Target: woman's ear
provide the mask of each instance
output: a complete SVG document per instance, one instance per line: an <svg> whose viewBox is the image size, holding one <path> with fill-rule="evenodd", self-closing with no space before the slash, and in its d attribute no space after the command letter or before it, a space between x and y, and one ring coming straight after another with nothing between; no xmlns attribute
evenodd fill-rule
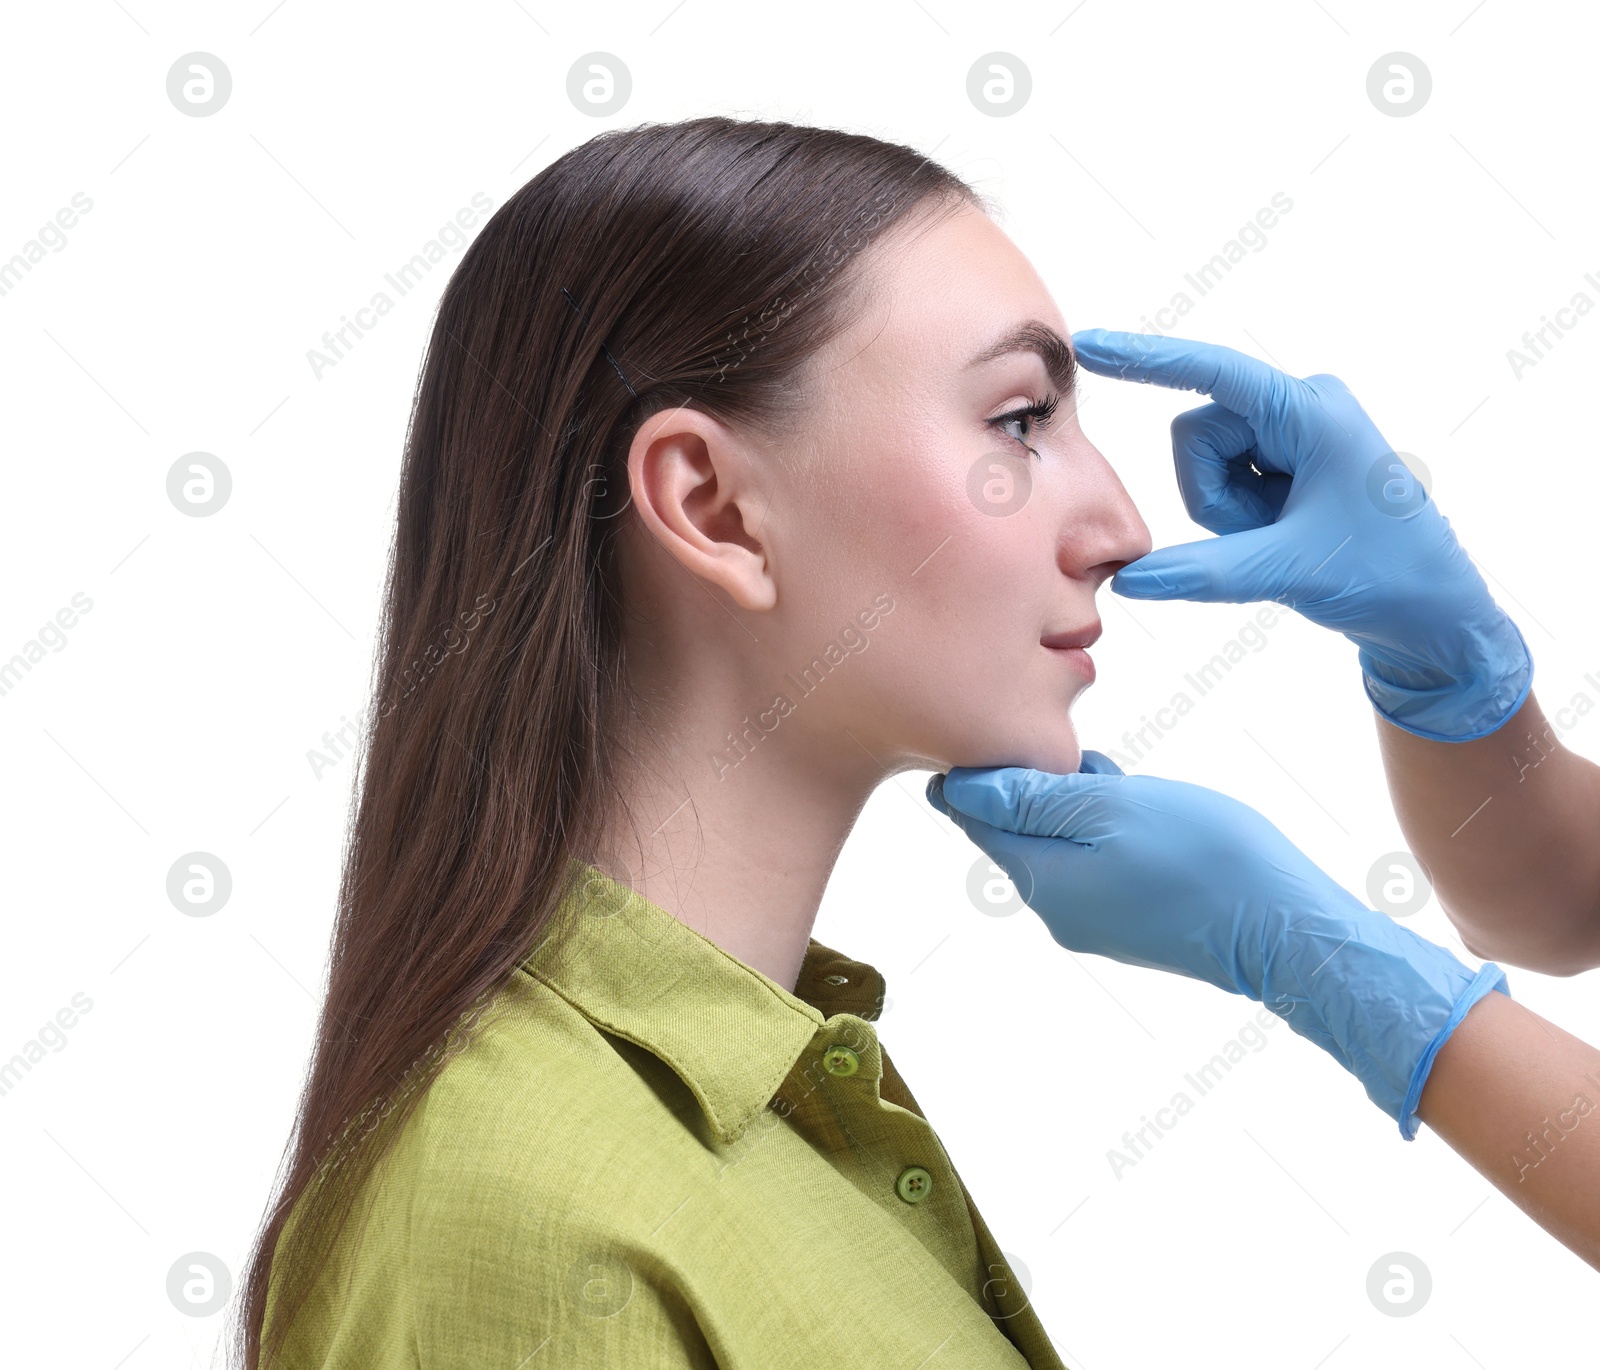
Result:
<svg viewBox="0 0 1600 1370"><path fill-rule="evenodd" d="M759 539L770 501L770 492L758 487L749 445L711 414L680 406L650 415L636 434L629 450L628 471L632 502L642 522L666 552L698 578L721 587L739 607L754 611L770 610L776 605L777 589L766 545Z"/></svg>

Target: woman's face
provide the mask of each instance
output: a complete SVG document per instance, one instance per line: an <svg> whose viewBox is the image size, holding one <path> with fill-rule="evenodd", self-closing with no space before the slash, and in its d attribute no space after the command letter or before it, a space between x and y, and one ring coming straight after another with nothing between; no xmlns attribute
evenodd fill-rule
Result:
<svg viewBox="0 0 1600 1370"><path fill-rule="evenodd" d="M848 329L812 359L802 380L813 419L770 451L773 505L760 535L778 591L760 637L776 686L795 706L781 726L826 747L863 748L895 769L1018 764L1061 773L1077 770L1081 753L1068 711L1095 674L1087 649L1099 635L1096 590L1117 568L1150 550L1149 532L1118 478L1078 425L1067 324L1025 256L981 210L967 208L903 226L874 245L863 262L867 300ZM1055 404L1049 417L1017 412Z"/></svg>

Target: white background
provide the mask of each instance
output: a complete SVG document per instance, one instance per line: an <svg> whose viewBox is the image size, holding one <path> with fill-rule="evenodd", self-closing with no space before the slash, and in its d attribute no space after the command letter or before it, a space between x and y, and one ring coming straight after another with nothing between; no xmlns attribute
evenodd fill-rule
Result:
<svg viewBox="0 0 1600 1370"><path fill-rule="evenodd" d="M82 992L94 1007L1 1102L6 1362L110 1369L210 1364L222 1317L185 1318L164 1292L169 1266L198 1249L239 1273L282 1147L312 1030L346 820L349 763L314 778L305 753L363 706L406 410L446 262L319 380L305 354L480 190L497 206L542 166L603 127L715 112L837 125L916 145L995 196L1073 326L1138 327L1279 190L1294 208L1193 312L1181 331L1347 381L1394 447L1422 457L1440 504L1529 639L1546 709L1600 690L1600 627L1592 610L1596 480L1591 398L1600 316L1590 316L1518 379L1505 353L1600 270L1594 166L1596 18L1578 4L1176 3L640 3L594 9L511 0L460 7L123 3L12 8L0 87L7 146L0 261L82 191L94 208L0 303L9 515L1 548L0 660L82 592L94 608L1 702L7 951L0 966L0 1059ZM1255 1006L1208 987L1061 951L1031 914L984 917L964 892L976 850L921 799L922 776L904 775L876 794L840 860L816 935L884 970L892 997L881 1031L1001 1241L1027 1268L1044 1322L1073 1367L1520 1367L1593 1362L1595 1277L1426 1131L1410 1145L1331 1059L1280 1026L1137 1165L1114 1176L1105 1155L1249 1021ZM1263 809L1326 869L1359 892L1375 859L1400 847L1351 645L1289 616L1137 768L1214 785ZM1106 593L1099 682L1076 713L1085 743L1107 749L1182 685L1251 615L1243 606L1123 605ZM1082 421L1127 482L1160 544L1196 537L1171 483L1167 422L1198 398L1088 378ZM1600 983L1510 970L1515 997L1578 1034L1600 1042ZM1412 1317L1384 1317L1365 1295L1368 1267L1391 1250L1417 1255L1433 1273L1432 1299ZM165 895L168 867L195 849L217 853L235 882L221 914L185 918ZM166 498L166 471L195 449L225 461L235 490L217 517L185 518ZM1434 78L1431 100L1409 118L1381 114L1365 94L1369 66L1396 49L1420 56ZM567 100L567 69L595 49L627 63L634 93L620 114L596 120ZM1009 118L982 114L965 94L968 68L994 50L1016 55L1033 74L1030 102ZM189 118L165 94L171 64L198 49L228 64L234 93L217 115ZM1408 925L1461 951L1435 904ZM1600 756L1600 711L1564 739Z"/></svg>

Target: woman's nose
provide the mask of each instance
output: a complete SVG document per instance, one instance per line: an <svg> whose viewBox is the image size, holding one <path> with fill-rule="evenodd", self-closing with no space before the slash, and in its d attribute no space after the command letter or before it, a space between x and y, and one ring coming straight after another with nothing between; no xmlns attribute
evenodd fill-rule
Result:
<svg viewBox="0 0 1600 1370"><path fill-rule="evenodd" d="M1101 584L1123 566L1149 553L1153 544L1148 527L1113 469L1096 450L1087 464L1088 489L1081 490L1062 544L1064 571Z"/></svg>

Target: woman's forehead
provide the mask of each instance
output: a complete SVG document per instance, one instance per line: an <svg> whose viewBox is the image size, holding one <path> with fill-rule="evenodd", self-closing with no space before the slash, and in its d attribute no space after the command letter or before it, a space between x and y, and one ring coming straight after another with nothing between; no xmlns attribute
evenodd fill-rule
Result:
<svg viewBox="0 0 1600 1370"><path fill-rule="evenodd" d="M968 368L976 355L1029 324L1064 337L1066 330L1061 313L1028 258L985 213L968 205L929 224L920 224L886 235L863 264L865 288L857 316L835 344L836 364L858 361L873 369L958 372Z"/></svg>

